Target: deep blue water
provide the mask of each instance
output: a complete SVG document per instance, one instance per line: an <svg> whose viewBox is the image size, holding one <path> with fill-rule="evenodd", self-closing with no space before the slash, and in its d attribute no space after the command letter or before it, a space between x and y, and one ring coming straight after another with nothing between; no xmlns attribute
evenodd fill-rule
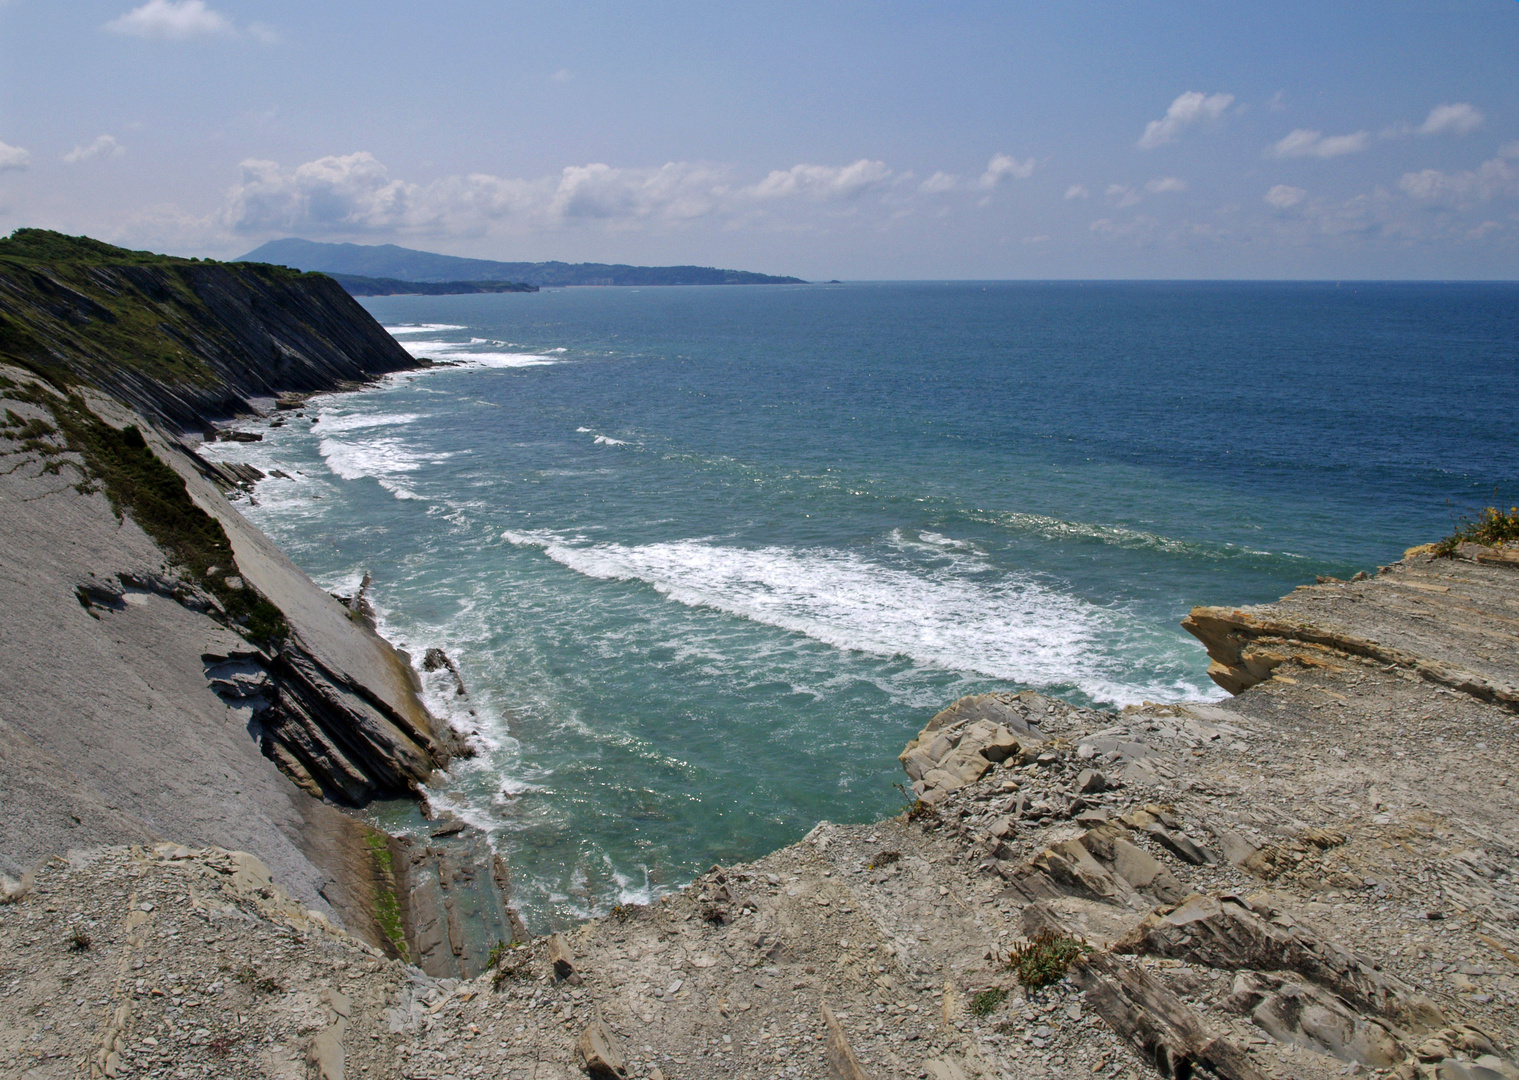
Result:
<svg viewBox="0 0 1519 1080"><path fill-rule="evenodd" d="M1032 687L1086 703L1216 697L1202 651L1176 625L1192 604L1269 601L1321 573L1349 576L1449 531L1453 516L1492 501L1519 502L1519 286L1482 284L919 283L828 286L554 290L535 294L370 298L363 303L417 355L463 362L323 400L261 444L219 444L216 451L290 474L260 483L250 515L321 583L343 589L371 570L386 632L416 655L436 644L458 659L471 695L460 702L433 676L434 706L479 730L483 753L444 781L438 798L490 829L513 866L529 917L542 923L678 884L711 863L755 856L801 835L819 819L870 820L899 806L897 752L928 715L958 695L982 689Z"/></svg>

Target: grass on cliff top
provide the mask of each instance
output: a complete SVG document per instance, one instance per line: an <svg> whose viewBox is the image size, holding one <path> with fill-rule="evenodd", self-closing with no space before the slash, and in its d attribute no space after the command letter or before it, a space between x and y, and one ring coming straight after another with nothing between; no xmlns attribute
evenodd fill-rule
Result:
<svg viewBox="0 0 1519 1080"><path fill-rule="evenodd" d="M60 262L78 262L147 265L200 261L144 251L125 249L84 236L72 236L45 229L18 228L8 237L0 240L0 258L49 263Z"/></svg>
<svg viewBox="0 0 1519 1080"><path fill-rule="evenodd" d="M194 503L181 476L156 456L135 425L118 430L100 420L77 394L61 399L34 384L24 387L3 379L0 388L10 399L25 401L50 411L57 426L56 433L33 421L19 428L12 413L0 432L47 456L46 450L28 445L46 435L56 434L65 447L82 457L86 479L78 486L83 490L103 489L117 515L129 515L193 584L217 600L228 623L252 642L266 647L277 644L289 631L281 611L245 582L233 585L226 579L239 577L231 543L220 522Z"/></svg>
<svg viewBox="0 0 1519 1080"><path fill-rule="evenodd" d="M1458 523L1453 533L1436 544L1435 555L1453 555L1461 543L1472 543L1489 546L1501 543L1519 541L1519 507L1511 507L1506 514L1497 507L1486 507L1475 518Z"/></svg>
<svg viewBox="0 0 1519 1080"><path fill-rule="evenodd" d="M258 277L271 284L284 284L311 275L286 267L254 263L231 264L120 248L88 237L67 235L43 229L21 228L0 241L0 343L0 356L27 368L57 387L96 383L90 372L119 366L164 383L213 384L217 378L197 350L218 334L218 323L196 292L195 283L210 266L240 277ZM236 351L239 343L227 340L223 346Z"/></svg>

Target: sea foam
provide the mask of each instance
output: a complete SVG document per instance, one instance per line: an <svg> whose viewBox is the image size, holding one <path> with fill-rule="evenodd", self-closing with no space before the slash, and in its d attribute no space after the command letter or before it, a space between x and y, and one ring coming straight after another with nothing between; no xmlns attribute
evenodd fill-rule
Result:
<svg viewBox="0 0 1519 1080"><path fill-rule="evenodd" d="M412 334L428 332L440 332L465 329L467 327L456 324L430 323L421 323L419 324L408 324L382 327L385 331L393 336L400 334Z"/></svg>
<svg viewBox="0 0 1519 1080"><path fill-rule="evenodd" d="M536 353L516 352L481 351L470 347L486 343L484 339L473 339L469 342L451 342L439 340L404 340L399 342L413 357L434 359L455 366L469 366L485 368L514 368L549 365L563 362L552 357Z"/></svg>
<svg viewBox="0 0 1519 1080"><path fill-rule="evenodd" d="M515 545L540 547L552 560L594 579L642 581L678 604L711 608L813 638L837 648L887 656L904 656L918 663L1034 686L1075 686L1095 700L1123 703L1176 694L1177 686L1130 679L1098 644L1130 633L1122 612L1093 605L1030 576L994 571L981 559L952 547L943 566L903 568L841 550L767 547L746 550L693 539L642 545L592 543L551 533L507 531L501 536Z"/></svg>

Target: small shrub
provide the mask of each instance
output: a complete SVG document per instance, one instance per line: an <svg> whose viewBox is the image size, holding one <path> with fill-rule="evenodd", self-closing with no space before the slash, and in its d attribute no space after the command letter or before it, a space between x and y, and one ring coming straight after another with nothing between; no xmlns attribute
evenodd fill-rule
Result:
<svg viewBox="0 0 1519 1080"><path fill-rule="evenodd" d="M994 987L977 992L971 999L970 1010L974 1016L983 1018L993 1013L1008 996L1008 992L1005 988Z"/></svg>
<svg viewBox="0 0 1519 1080"><path fill-rule="evenodd" d="M507 980L518 980L530 976L531 951L518 942L502 943L494 965L493 986L498 991Z"/></svg>
<svg viewBox="0 0 1519 1080"><path fill-rule="evenodd" d="M1091 948L1077 938L1047 930L1038 931L1028 942L1013 946L1008 955L1007 962L1021 984L1027 987L1040 987L1054 984L1065 977L1072 963Z"/></svg>
<svg viewBox="0 0 1519 1080"><path fill-rule="evenodd" d="M1496 507L1487 507L1480 512L1476 518L1458 522L1452 534L1436 544L1435 555L1452 556L1461 543L1473 543L1490 546L1496 544L1519 540L1519 507L1512 507L1506 514Z"/></svg>
<svg viewBox="0 0 1519 1080"><path fill-rule="evenodd" d="M867 865L867 869L880 869L898 862L901 857L900 851L882 851L875 854Z"/></svg>
<svg viewBox="0 0 1519 1080"><path fill-rule="evenodd" d="M68 949L73 952L81 952L88 951L92 945L92 939L88 932L82 927L76 926L72 930L68 938Z"/></svg>
<svg viewBox="0 0 1519 1080"><path fill-rule="evenodd" d="M211 1053L218 1057L228 1057L236 1037L225 1034L218 1034L209 1041L207 1046Z"/></svg>
<svg viewBox="0 0 1519 1080"><path fill-rule="evenodd" d="M283 991L284 987L271 976L259 976L258 972L251 966L246 966L239 970L236 976L237 981L252 988L256 991L268 994L275 994Z"/></svg>
<svg viewBox="0 0 1519 1080"><path fill-rule="evenodd" d="M487 960L487 968L494 968L501 958L503 954L510 946L505 940L498 940L496 944L490 949Z"/></svg>
<svg viewBox="0 0 1519 1080"><path fill-rule="evenodd" d="M908 810L906 815L908 822L937 818L939 813L936 808L920 799L917 799Z"/></svg>

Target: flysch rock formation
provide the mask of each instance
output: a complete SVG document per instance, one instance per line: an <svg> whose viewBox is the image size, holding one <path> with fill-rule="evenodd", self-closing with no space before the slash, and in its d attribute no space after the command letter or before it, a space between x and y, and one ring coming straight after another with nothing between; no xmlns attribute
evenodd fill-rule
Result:
<svg viewBox="0 0 1519 1080"><path fill-rule="evenodd" d="M917 798L898 818L867 825L821 824L802 841L748 865L715 868L678 893L499 951L491 971L469 980L432 979L315 918L242 857L225 851L132 844L50 860L0 908L0 1052L14 1076L441 1077L840 1078L1264 1077L1318 1080L1344 1076L1500 1080L1519 1078L1519 803L1514 786L1519 717L1500 700L1451 686L1403 639L1411 663L1296 640L1323 622L1276 613L1272 645L1290 654L1225 703L1151 704L1118 713L1083 709L1035 693L964 698L934 717L901 756ZM1066 942L1075 962L1049 986L1025 986L1010 961L1034 940ZM1416 555L1359 587L1367 605L1399 604L1404 574L1467 574L1477 562L1424 563ZM1489 649L1513 629L1501 618L1461 610ZM1428 661L1481 673L1482 656L1448 648ZM1346 617L1338 629L1361 641L1383 634Z"/></svg>
<svg viewBox="0 0 1519 1080"><path fill-rule="evenodd" d="M481 971L495 936L512 933L503 871L479 835L463 829L420 845L390 838L340 809L387 797L420 795L423 782L465 748L460 736L427 714L413 669L370 626L317 587L227 502L183 445L109 397L86 389L74 392L92 417L116 430L133 425L156 456L183 479L183 499L215 519L229 541L234 564L217 570L278 608L285 629L277 646L255 644L131 517L116 512L80 454L69 449L55 413L73 407L61 393L21 368L0 364L0 409L9 419L0 434L0 799L0 871L15 880L46 857L95 845L167 839L247 851L264 861L298 900L391 952L403 952L437 976Z"/></svg>

